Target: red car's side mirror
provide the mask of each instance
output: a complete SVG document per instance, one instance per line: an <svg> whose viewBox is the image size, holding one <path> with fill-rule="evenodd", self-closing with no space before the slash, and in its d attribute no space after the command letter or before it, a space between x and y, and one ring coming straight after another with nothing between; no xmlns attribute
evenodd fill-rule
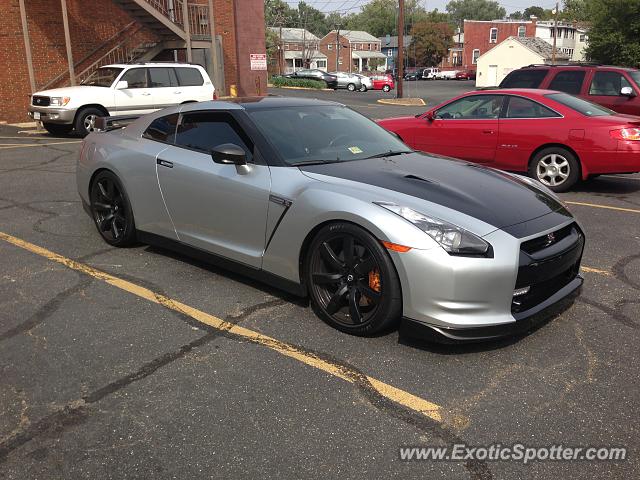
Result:
<svg viewBox="0 0 640 480"><path fill-rule="evenodd" d="M424 118L429 122L433 122L434 118L434 116L433 112L427 112Z"/></svg>

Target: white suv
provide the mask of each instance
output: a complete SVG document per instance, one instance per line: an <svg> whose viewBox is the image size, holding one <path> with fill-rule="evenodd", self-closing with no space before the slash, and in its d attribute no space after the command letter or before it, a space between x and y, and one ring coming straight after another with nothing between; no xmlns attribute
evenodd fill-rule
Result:
<svg viewBox="0 0 640 480"><path fill-rule="evenodd" d="M73 128L79 134L84 136L94 129L95 119L100 116L115 115L132 115L145 114L172 105L190 102L211 100L215 98L215 89L205 69L198 65L179 63L142 63L138 64L116 64L100 67L78 86L59 88L33 93L28 115L35 120L41 121L46 130L55 135L69 134Z"/></svg>

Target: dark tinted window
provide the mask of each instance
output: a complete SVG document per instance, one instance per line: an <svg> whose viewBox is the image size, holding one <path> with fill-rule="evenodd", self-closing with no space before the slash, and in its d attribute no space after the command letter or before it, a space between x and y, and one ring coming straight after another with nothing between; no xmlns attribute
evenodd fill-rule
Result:
<svg viewBox="0 0 640 480"><path fill-rule="evenodd" d="M454 119L498 119L503 101L503 96L499 95L472 95L452 102L436 111L435 117L439 119L449 120Z"/></svg>
<svg viewBox="0 0 640 480"><path fill-rule="evenodd" d="M177 67L175 69L179 82L180 86L200 86L204 84L204 80L201 74L198 69L194 68L184 67Z"/></svg>
<svg viewBox="0 0 640 480"><path fill-rule="evenodd" d="M634 71L629 71L628 73L633 80L636 84L636 86L640 87L640 71L636 71L638 70Z"/></svg>
<svg viewBox="0 0 640 480"><path fill-rule="evenodd" d="M150 87L154 88L167 87L172 87L178 85L177 81L176 76L172 68L150 68L149 71Z"/></svg>
<svg viewBox="0 0 640 480"><path fill-rule="evenodd" d="M501 88L538 88L547 74L548 69L533 69L531 70L517 70L510 73L503 80L500 85Z"/></svg>
<svg viewBox="0 0 640 480"><path fill-rule="evenodd" d="M178 127L176 137L175 144L209 153L214 148L219 145L227 143L235 144L243 148L248 153L248 160L251 158L252 148L249 148L250 142L235 120L230 115L225 113L205 112L184 114Z"/></svg>
<svg viewBox="0 0 640 480"><path fill-rule="evenodd" d="M589 91L589 95L610 96L619 96L622 88L631 86L624 76L620 72L606 71L597 71L594 75Z"/></svg>
<svg viewBox="0 0 640 480"><path fill-rule="evenodd" d="M562 71L557 73L549 85L549 89L556 90L572 94L579 94L586 72L583 70L577 70L573 71Z"/></svg>
<svg viewBox="0 0 640 480"><path fill-rule="evenodd" d="M509 97L505 118L541 118L558 117L560 115L548 108L534 101L520 97Z"/></svg>
<svg viewBox="0 0 640 480"><path fill-rule="evenodd" d="M558 93L554 94L548 94L546 97L564 105L586 116L596 116L615 115L615 112L602 106L565 93Z"/></svg>
<svg viewBox="0 0 640 480"><path fill-rule="evenodd" d="M155 140L170 143L174 142L178 118L178 114L170 115L158 118L152 122L144 133L142 137Z"/></svg>
<svg viewBox="0 0 640 480"><path fill-rule="evenodd" d="M135 68L127 71L120 80L128 82L128 88L147 88L147 79L146 68Z"/></svg>

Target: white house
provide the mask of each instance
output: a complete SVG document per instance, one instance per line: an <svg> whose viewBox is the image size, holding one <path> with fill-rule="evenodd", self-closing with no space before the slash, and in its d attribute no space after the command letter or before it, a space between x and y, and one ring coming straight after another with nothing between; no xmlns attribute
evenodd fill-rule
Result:
<svg viewBox="0 0 640 480"><path fill-rule="evenodd" d="M584 51L588 40L587 31L585 28L574 23L558 22L555 30L553 21L538 21L536 25L536 31L535 36L544 40L552 46L554 37L556 37L556 45L557 51L567 55L573 61L585 61Z"/></svg>
<svg viewBox="0 0 640 480"><path fill-rule="evenodd" d="M541 38L529 37L519 37L511 36L481 56L477 60L477 66L476 87L496 87L509 72L527 65L551 63L552 59L552 46ZM556 51L556 61L565 62L569 60L569 56L558 51Z"/></svg>

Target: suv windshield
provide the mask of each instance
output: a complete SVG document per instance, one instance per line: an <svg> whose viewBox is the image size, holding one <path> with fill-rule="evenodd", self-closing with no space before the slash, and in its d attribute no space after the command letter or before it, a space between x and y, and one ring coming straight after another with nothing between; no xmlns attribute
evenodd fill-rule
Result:
<svg viewBox="0 0 640 480"><path fill-rule="evenodd" d="M387 131L369 119L345 107L328 105L311 107L280 107L276 109L256 109L248 112L258 127L276 149L287 164L319 163L358 160L371 157L412 152L407 146Z"/></svg>
<svg viewBox="0 0 640 480"><path fill-rule="evenodd" d="M122 68L108 67L101 67L95 71L86 79L80 84L83 85L103 87L110 87L118 76L123 70Z"/></svg>
<svg viewBox="0 0 640 480"><path fill-rule="evenodd" d="M633 71L629 71L627 72L639 88L640 86L640 72L639 70L635 70Z"/></svg>
<svg viewBox="0 0 640 480"><path fill-rule="evenodd" d="M501 88L538 88L544 79L549 69L532 69L530 70L517 70L510 73L503 79L499 86Z"/></svg>
<svg viewBox="0 0 640 480"><path fill-rule="evenodd" d="M597 104L587 101L565 93L556 93L544 95L548 98L564 105L586 116L592 117L593 116L598 116L617 115L614 111Z"/></svg>

